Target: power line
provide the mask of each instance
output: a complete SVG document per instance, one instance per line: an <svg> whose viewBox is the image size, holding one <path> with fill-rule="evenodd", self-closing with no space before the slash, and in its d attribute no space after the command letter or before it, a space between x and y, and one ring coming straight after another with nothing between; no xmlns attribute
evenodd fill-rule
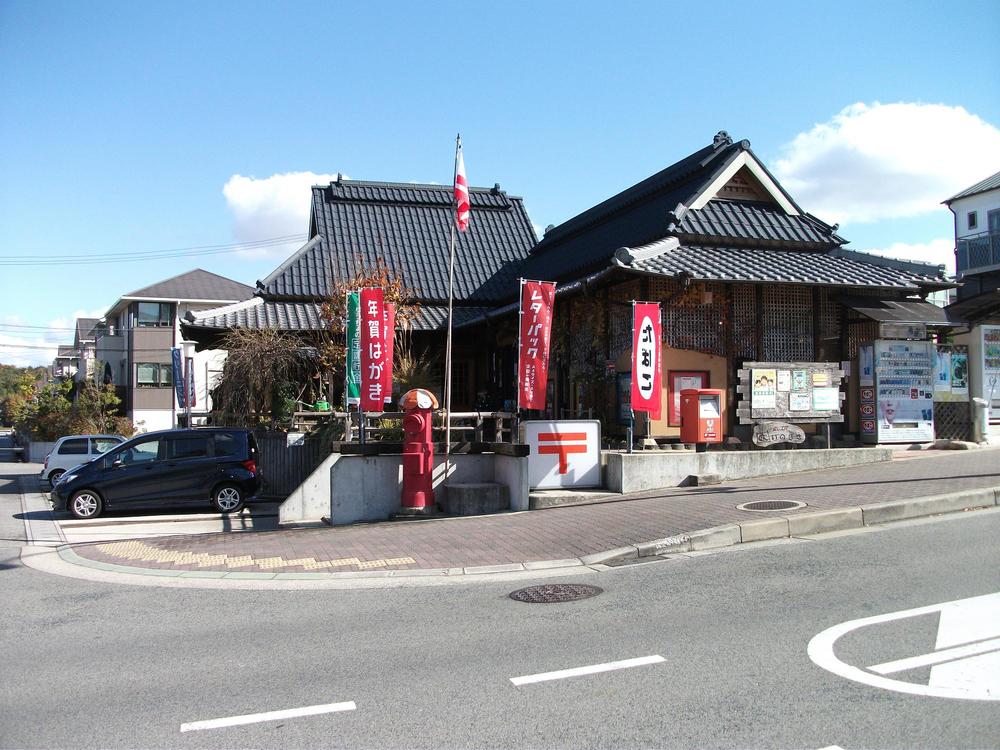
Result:
<svg viewBox="0 0 1000 750"><path fill-rule="evenodd" d="M0 255L0 266L86 265L145 261L174 258L207 256L270 248L305 240L305 235L298 234L238 243L194 246L190 247L148 251L128 251L116 253L91 254L81 253L58 255Z"/></svg>

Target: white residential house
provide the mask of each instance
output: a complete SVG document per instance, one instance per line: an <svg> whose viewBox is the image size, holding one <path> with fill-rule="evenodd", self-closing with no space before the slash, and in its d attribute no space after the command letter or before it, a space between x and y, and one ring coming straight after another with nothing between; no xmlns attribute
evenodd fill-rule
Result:
<svg viewBox="0 0 1000 750"><path fill-rule="evenodd" d="M1000 442L1000 171L944 201L954 215L957 275L962 284L956 300L948 307L949 317L969 322L969 333L956 338L956 343L967 343L969 347L970 396L986 400L988 404L989 424L983 436L992 443Z"/></svg>
<svg viewBox="0 0 1000 750"><path fill-rule="evenodd" d="M189 310L195 312L247 300L253 295L254 288L199 268L121 296L108 310L97 329L95 378L97 382L113 384L137 430L148 431L170 428L185 424L185 409L179 404L174 382L172 350L178 347L190 357L194 373L195 397L191 410L192 424L204 424L212 408L210 393L225 361L226 352L221 350L195 352L193 343L186 347L178 324Z"/></svg>

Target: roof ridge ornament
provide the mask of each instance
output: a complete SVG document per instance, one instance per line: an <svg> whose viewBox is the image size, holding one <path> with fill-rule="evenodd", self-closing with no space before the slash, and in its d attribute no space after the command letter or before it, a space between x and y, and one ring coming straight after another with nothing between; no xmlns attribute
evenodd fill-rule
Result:
<svg viewBox="0 0 1000 750"><path fill-rule="evenodd" d="M637 248L622 247L615 251L614 257L620 264L629 265L636 261L642 260L646 260L657 257L665 253L676 249L680 244L679 240L675 237L667 237Z"/></svg>
<svg viewBox="0 0 1000 750"><path fill-rule="evenodd" d="M717 148L732 145L733 141L728 132L724 130L720 130L713 138L713 147Z"/></svg>

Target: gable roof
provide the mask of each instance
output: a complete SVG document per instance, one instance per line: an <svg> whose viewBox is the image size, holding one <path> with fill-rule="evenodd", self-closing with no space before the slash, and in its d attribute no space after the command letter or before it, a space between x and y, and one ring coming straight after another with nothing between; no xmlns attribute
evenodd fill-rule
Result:
<svg viewBox="0 0 1000 750"><path fill-rule="evenodd" d="M381 261L411 289L419 301L432 303L447 301L449 244L454 216L452 187L439 185L340 180L312 188L311 239L264 280L258 282L259 293L268 300L317 300L327 294L337 282L348 280ZM457 304L488 304L509 298L516 290L519 268L537 239L521 198L509 195L496 186L492 188L470 188L471 219L468 231L456 233L454 298Z"/></svg>
<svg viewBox="0 0 1000 750"><path fill-rule="evenodd" d="M754 154L748 141L733 142L723 130L714 137L713 143L547 232L533 251L525 272L529 277L559 280L574 278L607 264L620 246L641 247L673 235L698 244L721 242L728 244L781 247L796 250L815 250L839 246L846 241L835 234L835 228L803 212ZM747 170L772 200L766 201L719 199L716 195L740 170Z"/></svg>
<svg viewBox="0 0 1000 750"><path fill-rule="evenodd" d="M95 339L94 330L99 322L99 318L77 318L75 322L75 340L74 344L78 346L85 341L92 341Z"/></svg>
<svg viewBox="0 0 1000 750"><path fill-rule="evenodd" d="M969 187L944 201L944 205L949 205L954 201L998 188L1000 188L1000 172L998 172Z"/></svg>
<svg viewBox="0 0 1000 750"><path fill-rule="evenodd" d="M195 269L123 295L122 299L134 300L146 298L151 299L225 301L238 301L248 299L254 292L253 288L226 277L199 269Z"/></svg>

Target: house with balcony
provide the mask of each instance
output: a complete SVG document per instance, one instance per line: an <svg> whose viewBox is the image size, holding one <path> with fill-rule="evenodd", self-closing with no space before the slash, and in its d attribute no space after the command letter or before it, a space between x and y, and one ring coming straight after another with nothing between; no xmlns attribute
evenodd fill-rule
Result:
<svg viewBox="0 0 1000 750"><path fill-rule="evenodd" d="M225 362L226 352L222 350L195 352L193 346L186 347L178 324L187 313L233 304L249 299L253 294L253 288L228 278L198 268L123 295L110 307L96 328L94 376L98 383L114 385L127 415L140 432L171 428L184 423L186 415L177 398L172 360L173 349L187 349L187 357L194 373L194 400L191 408L192 424L205 423L211 410L210 391Z"/></svg>
<svg viewBox="0 0 1000 750"><path fill-rule="evenodd" d="M967 343L969 347L969 365L970 391L973 398L981 398L987 402L989 423L985 436L992 442L1000 442L1000 171L943 201L954 215L956 266L958 278L962 283L956 300L948 308L949 317L970 322L969 333L955 339L959 343Z"/></svg>

